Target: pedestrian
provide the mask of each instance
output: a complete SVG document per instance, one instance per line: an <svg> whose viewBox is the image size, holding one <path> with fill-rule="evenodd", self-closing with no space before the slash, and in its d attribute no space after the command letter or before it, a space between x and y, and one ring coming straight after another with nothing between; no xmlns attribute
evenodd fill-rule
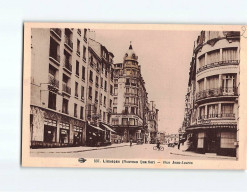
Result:
<svg viewBox="0 0 247 195"><path fill-rule="evenodd" d="M178 144L178 150L180 150L180 141Z"/></svg>
<svg viewBox="0 0 247 195"><path fill-rule="evenodd" d="M130 140L130 148L132 145L132 137Z"/></svg>

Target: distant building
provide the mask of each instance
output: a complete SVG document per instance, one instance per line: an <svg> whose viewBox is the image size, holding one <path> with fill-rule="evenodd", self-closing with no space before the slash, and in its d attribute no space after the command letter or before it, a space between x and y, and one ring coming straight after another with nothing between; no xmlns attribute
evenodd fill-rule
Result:
<svg viewBox="0 0 247 195"><path fill-rule="evenodd" d="M138 62L138 57L134 51L131 44L128 50L124 56L123 63L114 64L114 88L113 105L112 120L112 124L119 135L121 135L124 142L128 142L131 138L135 142L139 141L146 142L147 140L147 130L148 107L147 109L148 102L147 91L146 93L145 83L141 74L141 66Z"/></svg>
<svg viewBox="0 0 247 195"><path fill-rule="evenodd" d="M158 114L159 110L156 107L155 103L152 100L148 105L148 141L155 141L155 140L160 138L158 128Z"/></svg>
<svg viewBox="0 0 247 195"><path fill-rule="evenodd" d="M190 150L202 153L216 153L220 155L225 155L236 156L237 134L238 129L237 124L238 119L239 83L239 56L240 50L239 46L240 40L240 33L231 31L202 31L197 40L196 41L190 66L188 88L185 100L185 111L183 127L188 135L188 140L190 143Z"/></svg>
<svg viewBox="0 0 247 195"><path fill-rule="evenodd" d="M164 144L170 144L168 143L177 144L179 143L179 134L165 134L164 139Z"/></svg>

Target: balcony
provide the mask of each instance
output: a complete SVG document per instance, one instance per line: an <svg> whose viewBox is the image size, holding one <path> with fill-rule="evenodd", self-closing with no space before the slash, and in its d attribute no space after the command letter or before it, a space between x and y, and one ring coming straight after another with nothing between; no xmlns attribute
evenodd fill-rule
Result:
<svg viewBox="0 0 247 195"><path fill-rule="evenodd" d="M50 53L49 58L51 61L58 65L60 65L60 55L58 54L55 55L55 54Z"/></svg>
<svg viewBox="0 0 247 195"><path fill-rule="evenodd" d="M137 96L137 94L132 92L125 92L124 95L127 96Z"/></svg>
<svg viewBox="0 0 247 195"><path fill-rule="evenodd" d="M77 53L78 56L80 56L80 53L79 48L76 53Z"/></svg>
<svg viewBox="0 0 247 195"><path fill-rule="evenodd" d="M70 95L71 95L71 88L69 86L68 87L66 83L63 83L62 87L62 91L67 94Z"/></svg>
<svg viewBox="0 0 247 195"><path fill-rule="evenodd" d="M125 105L136 106L138 106L138 103L129 102L125 102Z"/></svg>
<svg viewBox="0 0 247 195"><path fill-rule="evenodd" d="M95 85L98 89L99 86L97 82Z"/></svg>
<svg viewBox="0 0 247 195"><path fill-rule="evenodd" d="M197 74L205 70L212 68L221 66L234 65L238 65L239 63L239 61L237 60L229 60L225 61L222 61L216 62L206 65L205 65L201 67L197 70Z"/></svg>
<svg viewBox="0 0 247 195"><path fill-rule="evenodd" d="M218 114L211 114L199 116L198 120L198 124L206 124L211 123L211 119L212 121L214 120L218 120L216 119L220 120L225 119L234 120L235 118L235 114L233 113L222 113Z"/></svg>
<svg viewBox="0 0 247 195"><path fill-rule="evenodd" d="M71 74L72 72L72 66L69 61L68 59L65 59L64 63L64 67L63 68Z"/></svg>
<svg viewBox="0 0 247 195"><path fill-rule="evenodd" d="M73 43L69 37L65 36L65 46L68 46L66 47L72 51L73 49Z"/></svg>
<svg viewBox="0 0 247 195"><path fill-rule="evenodd" d="M77 29L77 33L81 36L81 29Z"/></svg>
<svg viewBox="0 0 247 195"><path fill-rule="evenodd" d="M237 91L237 87L233 87L231 88L217 88L205 90L202 91L197 93L196 95L196 99L197 101L203 99L212 97L227 96L236 96L238 95Z"/></svg>
<svg viewBox="0 0 247 195"><path fill-rule="evenodd" d="M57 88L58 90L59 86L59 81L54 78L53 76L49 75L49 86L52 88Z"/></svg>
<svg viewBox="0 0 247 195"><path fill-rule="evenodd" d="M59 38L60 41L61 39L61 30L58 28L51 28L50 31L58 38Z"/></svg>

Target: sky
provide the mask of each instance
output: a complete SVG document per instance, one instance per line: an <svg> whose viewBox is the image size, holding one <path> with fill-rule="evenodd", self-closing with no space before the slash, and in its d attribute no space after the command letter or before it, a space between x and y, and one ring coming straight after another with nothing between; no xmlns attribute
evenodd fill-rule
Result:
<svg viewBox="0 0 247 195"><path fill-rule="evenodd" d="M94 36L95 40L106 46L107 49L114 54L114 63L121 63L125 54L129 47L131 41L133 49L138 57L139 64L141 65L141 72L145 82L149 101L154 101L159 110L158 129L159 131L169 133L177 133L183 122L184 114L185 98L189 76L189 68L193 50L194 42L199 34L199 31L175 31L153 30L103 30L95 30Z"/></svg>

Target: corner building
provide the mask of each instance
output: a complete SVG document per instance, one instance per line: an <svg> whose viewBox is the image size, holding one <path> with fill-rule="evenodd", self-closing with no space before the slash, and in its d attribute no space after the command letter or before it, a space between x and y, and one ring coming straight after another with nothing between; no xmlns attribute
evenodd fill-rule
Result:
<svg viewBox="0 0 247 195"><path fill-rule="evenodd" d="M190 69L190 76L188 86L188 92L186 96L186 104L184 125L189 136L190 149L202 153L215 153L219 155L236 156L237 140L237 133L238 129L237 125L238 117L238 105L239 91L238 87L239 83L239 65L240 61L239 57L240 51L240 33L231 31L202 31L197 40L196 41Z"/></svg>
<svg viewBox="0 0 247 195"><path fill-rule="evenodd" d="M123 63L114 64L114 86L113 103L112 124L117 133L122 137L122 142L127 142L131 139L135 142L139 141L142 142L146 142L147 136L147 125L148 101L145 83L141 74L141 67L138 62L138 57L134 51L131 44L128 50L124 56Z"/></svg>

